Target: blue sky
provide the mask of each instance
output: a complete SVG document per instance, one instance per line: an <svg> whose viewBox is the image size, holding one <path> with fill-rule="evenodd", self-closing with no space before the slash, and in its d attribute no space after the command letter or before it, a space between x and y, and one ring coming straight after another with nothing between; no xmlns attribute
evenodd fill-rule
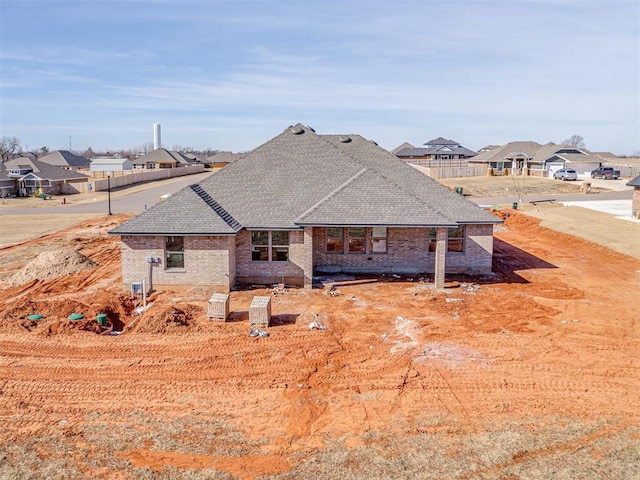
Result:
<svg viewBox="0 0 640 480"><path fill-rule="evenodd" d="M163 147L178 145L236 151L251 150L298 121L311 126L319 133L359 133L390 150L405 141L418 145L438 136L454 139L471 149L518 140L559 141L579 133L591 150L628 154L640 150L640 2L625 1L353 0L294 1L50 0L0 0L0 136L16 136L30 148L68 149L70 136L73 149L115 150L153 142L153 123L161 123Z"/></svg>

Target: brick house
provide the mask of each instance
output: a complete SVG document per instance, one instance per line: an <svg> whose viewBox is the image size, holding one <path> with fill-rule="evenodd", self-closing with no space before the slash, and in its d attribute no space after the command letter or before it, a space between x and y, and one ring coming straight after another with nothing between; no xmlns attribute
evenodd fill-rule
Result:
<svg viewBox="0 0 640 480"><path fill-rule="evenodd" d="M394 152L397 157L410 163L415 163L416 160L421 161L433 162L444 165L449 161L455 160L456 161L466 160L478 154L477 153L460 145L457 141L439 137L424 143L425 147L414 147L407 143L402 146L396 148Z"/></svg>
<svg viewBox="0 0 640 480"><path fill-rule="evenodd" d="M19 157L0 164L0 196L16 195L21 196L30 196L41 193L48 194L74 194L84 190L89 179L89 176L74 170L52 165L29 157Z"/></svg>
<svg viewBox="0 0 640 480"><path fill-rule="evenodd" d="M297 124L201 182L183 189L145 212L108 232L121 237L123 284L145 280L155 286L206 286L219 291L229 291L236 282L265 284L280 283L311 286L314 273L346 272L355 273L434 273L436 286L443 286L446 272L486 273L491 271L493 243L493 226L501 220L408 165L374 143L358 135L319 135L309 127Z"/></svg>

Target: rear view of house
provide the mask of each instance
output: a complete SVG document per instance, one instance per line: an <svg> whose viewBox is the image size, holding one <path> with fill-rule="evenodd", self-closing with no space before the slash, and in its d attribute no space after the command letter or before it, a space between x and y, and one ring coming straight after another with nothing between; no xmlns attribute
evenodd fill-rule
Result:
<svg viewBox="0 0 640 480"><path fill-rule="evenodd" d="M311 286L314 273L332 272L403 273L433 273L437 287L443 285L445 272L487 273L492 269L493 225L502 221L409 166L373 142L358 135L320 135L308 126L297 124L196 185L189 186L147 211L112 230L110 234L121 236L123 284L145 280L156 286L206 286L226 292L237 282L270 284L281 283Z"/></svg>

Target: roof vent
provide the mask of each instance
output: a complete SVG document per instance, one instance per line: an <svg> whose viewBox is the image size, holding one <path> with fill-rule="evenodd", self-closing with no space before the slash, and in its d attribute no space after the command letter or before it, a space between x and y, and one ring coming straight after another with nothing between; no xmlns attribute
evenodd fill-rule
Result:
<svg viewBox="0 0 640 480"><path fill-rule="evenodd" d="M296 134L297 135L304 133L305 130L303 128L299 127L295 127L291 129L292 133Z"/></svg>
<svg viewBox="0 0 640 480"><path fill-rule="evenodd" d="M379 146L378 143L373 140L369 140L371 143L377 146Z"/></svg>
<svg viewBox="0 0 640 480"><path fill-rule="evenodd" d="M351 137L347 136L341 136L340 138L339 136L339 141L343 143L348 143L352 141Z"/></svg>
<svg viewBox="0 0 640 480"><path fill-rule="evenodd" d="M306 127L308 127L310 131L315 132L315 129L309 126Z"/></svg>

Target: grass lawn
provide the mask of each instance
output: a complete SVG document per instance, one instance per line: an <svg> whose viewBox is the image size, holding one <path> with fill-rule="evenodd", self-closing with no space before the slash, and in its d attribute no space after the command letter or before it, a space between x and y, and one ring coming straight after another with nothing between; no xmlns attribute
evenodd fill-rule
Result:
<svg viewBox="0 0 640 480"><path fill-rule="evenodd" d="M581 181L564 182L547 178L524 176L484 176L480 177L470 177L439 179L439 182L451 188L462 187L465 196L480 197L497 197L518 194L522 195L541 194L549 194L580 193ZM605 192L609 190L592 186L591 192Z"/></svg>

